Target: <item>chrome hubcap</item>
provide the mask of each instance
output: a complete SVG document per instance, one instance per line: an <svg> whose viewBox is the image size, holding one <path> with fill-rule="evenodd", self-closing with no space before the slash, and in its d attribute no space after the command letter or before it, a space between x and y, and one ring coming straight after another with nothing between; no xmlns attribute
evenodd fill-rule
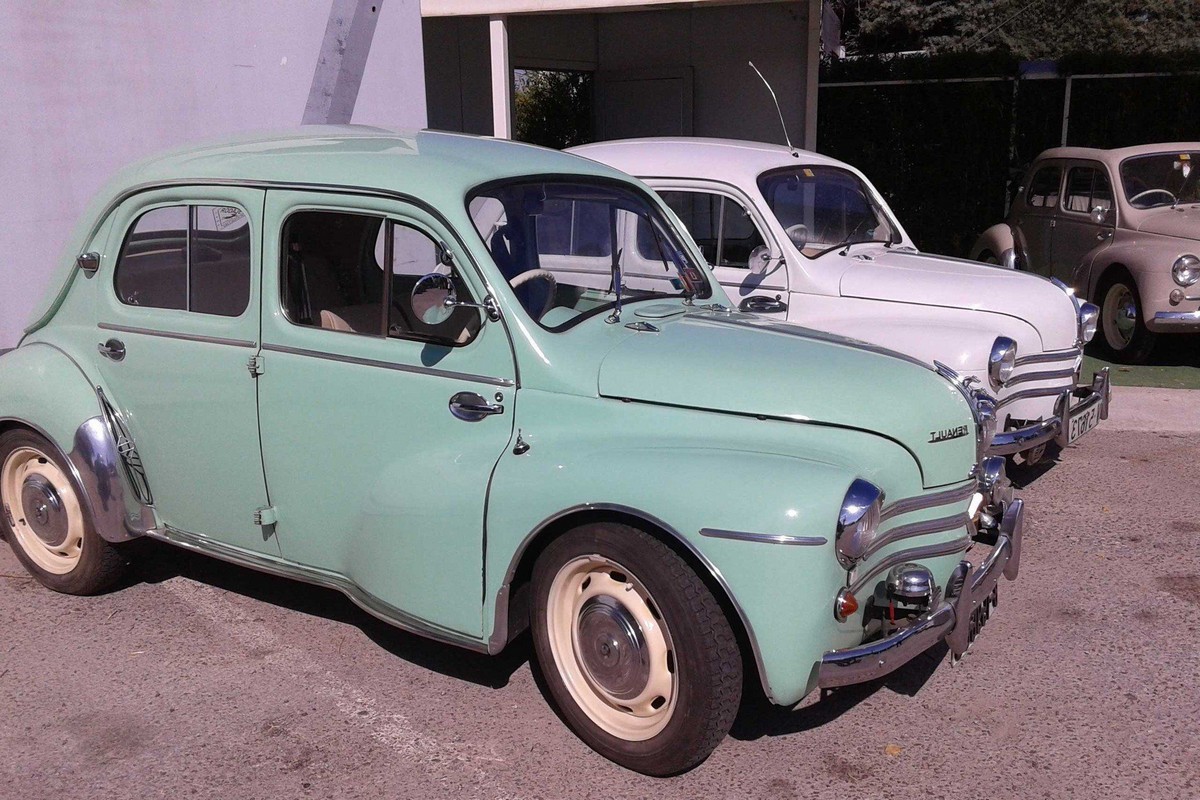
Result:
<svg viewBox="0 0 1200 800"><path fill-rule="evenodd" d="M27 478L22 486L21 504L27 513L26 522L37 537L49 547L57 547L62 545L68 536L69 522L63 503L56 490L43 476L35 474Z"/></svg>
<svg viewBox="0 0 1200 800"><path fill-rule="evenodd" d="M577 628L577 640L581 661L591 682L617 699L628 700L640 694L647 684L650 676L649 656L637 622L624 607L611 597L602 595L589 599L580 611Z"/></svg>
<svg viewBox="0 0 1200 800"><path fill-rule="evenodd" d="M1138 317L1136 300L1131 290L1123 284L1116 284L1109 291L1104 302L1104 320L1105 334L1109 344L1115 349L1124 349L1133 339L1136 329Z"/></svg>

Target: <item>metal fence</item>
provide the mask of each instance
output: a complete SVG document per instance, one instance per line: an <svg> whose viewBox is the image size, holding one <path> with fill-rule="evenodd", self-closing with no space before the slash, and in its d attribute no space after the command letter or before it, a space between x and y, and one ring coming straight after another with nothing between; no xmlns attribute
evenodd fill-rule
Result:
<svg viewBox="0 0 1200 800"><path fill-rule="evenodd" d="M965 257L978 233L1006 216L1010 196L1026 167L1041 150L1060 145L1114 147L1160 141L1200 141L1200 73L1083 74L1064 77L989 77L887 80L821 83L819 96L818 150L862 169L885 196L920 249Z"/></svg>

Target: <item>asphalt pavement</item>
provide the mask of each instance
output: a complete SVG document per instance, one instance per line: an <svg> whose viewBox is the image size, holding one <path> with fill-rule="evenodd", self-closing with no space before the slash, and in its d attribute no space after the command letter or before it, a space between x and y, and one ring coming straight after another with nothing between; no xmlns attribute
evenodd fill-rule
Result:
<svg viewBox="0 0 1200 800"><path fill-rule="evenodd" d="M751 697L730 735L706 762L683 776L656 780L625 771L595 754L572 735L548 706L530 669L527 637L497 659L478 656L399 632L361 612L339 594L257 574L148 541L127 584L100 598L55 595L28 578L6 545L0 551L0 797L24 800L87 798L656 798L736 797L741 798L947 797L962 798L1194 798L1200 796L1200 526L1195 511L1197 447L1194 435L1127 430L1115 422L1070 449L1059 463L1018 475L1031 514L1019 581L1000 584L1000 606L963 662L952 667L937 649L882 682L812 697L796 710L777 709Z"/></svg>

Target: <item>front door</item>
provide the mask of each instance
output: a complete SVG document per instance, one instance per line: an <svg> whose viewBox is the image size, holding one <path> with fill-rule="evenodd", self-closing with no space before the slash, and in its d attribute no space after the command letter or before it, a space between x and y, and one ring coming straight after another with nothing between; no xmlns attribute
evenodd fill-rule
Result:
<svg viewBox="0 0 1200 800"><path fill-rule="evenodd" d="M1062 205L1054 235L1052 276L1070 285L1075 270L1089 253L1112 240L1115 218L1112 185L1104 166L1097 162L1073 162L1068 165ZM1092 213L1095 208L1103 209L1106 215L1104 222L1097 223Z"/></svg>
<svg viewBox="0 0 1200 800"><path fill-rule="evenodd" d="M440 630L481 637L484 509L491 472L512 438L516 397L514 357L502 322L491 322L479 308L459 308L444 322L430 325L429 309L409 299L417 278L432 271L451 275L460 300L482 301L486 290L463 249L443 225L416 207L388 200L303 192L269 191L267 201L268 234L264 257L263 372L259 379L264 459L284 557L306 567L342 576L377 601Z"/></svg>
<svg viewBox="0 0 1200 800"><path fill-rule="evenodd" d="M744 310L786 317L789 303L787 269L778 247L769 243L762 232L766 228L748 209L749 205L727 190L708 186L652 183L654 189L682 221L698 245L717 279L731 299Z"/></svg>
<svg viewBox="0 0 1200 800"><path fill-rule="evenodd" d="M100 275L97 342L103 346L102 371L113 405L120 411L141 457L158 515L167 526L261 553L278 556L280 550L270 528L255 525L255 512L268 505L260 451L255 380L247 365L259 348L259 268L264 192L250 189L191 187L138 194L116 211L103 263L115 265L112 276Z"/></svg>

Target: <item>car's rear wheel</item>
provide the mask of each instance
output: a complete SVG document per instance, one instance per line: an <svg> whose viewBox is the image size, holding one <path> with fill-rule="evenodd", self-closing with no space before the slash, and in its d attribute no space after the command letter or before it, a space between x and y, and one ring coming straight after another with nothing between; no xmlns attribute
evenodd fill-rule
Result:
<svg viewBox="0 0 1200 800"><path fill-rule="evenodd" d="M68 466L49 442L39 435L23 430L13 430L0 435L0 502L3 506L0 527L20 561L32 575L49 588L69 594L92 594L105 589L118 579L124 569L124 558L96 533Z"/></svg>
<svg viewBox="0 0 1200 800"><path fill-rule="evenodd" d="M699 576L671 549L647 533L622 524L600 523L582 526L551 542L534 565L532 628L536 655L548 689L569 726L594 750L628 768L654 776L683 772L706 758L728 732L739 707L742 682L742 657L732 629L719 603Z"/></svg>
<svg viewBox="0 0 1200 800"><path fill-rule="evenodd" d="M1099 295L1101 306L1101 327L1104 343L1115 361L1130 364L1139 364L1147 360L1155 344L1156 335L1146 328L1142 306L1135 282L1128 273L1122 272L1107 280Z"/></svg>

